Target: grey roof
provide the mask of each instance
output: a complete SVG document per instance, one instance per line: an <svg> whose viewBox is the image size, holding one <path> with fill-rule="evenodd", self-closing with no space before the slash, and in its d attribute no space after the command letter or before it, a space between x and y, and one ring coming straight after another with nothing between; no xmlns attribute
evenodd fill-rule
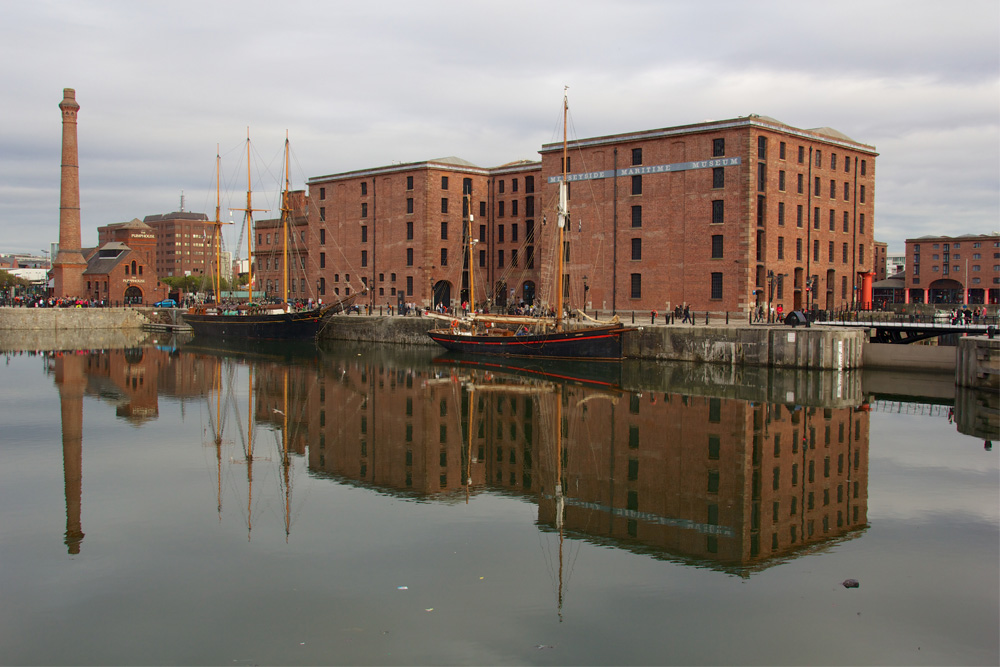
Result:
<svg viewBox="0 0 1000 667"><path fill-rule="evenodd" d="M810 128L808 131L846 141L857 143L855 140L843 133L833 128L827 127L821 127L819 128Z"/></svg>
<svg viewBox="0 0 1000 667"><path fill-rule="evenodd" d="M89 258L87 268L84 272L85 275L90 274L102 275L111 273L114 268L131 254L131 250L124 244L116 242L112 242L102 246Z"/></svg>
<svg viewBox="0 0 1000 667"><path fill-rule="evenodd" d="M479 168L478 166L466 160L453 156L446 157L429 160L428 162L433 163L449 164L458 166Z"/></svg>
<svg viewBox="0 0 1000 667"><path fill-rule="evenodd" d="M203 213L183 212L174 212L164 214L148 215L142 221L146 223L176 220L209 221L207 215Z"/></svg>

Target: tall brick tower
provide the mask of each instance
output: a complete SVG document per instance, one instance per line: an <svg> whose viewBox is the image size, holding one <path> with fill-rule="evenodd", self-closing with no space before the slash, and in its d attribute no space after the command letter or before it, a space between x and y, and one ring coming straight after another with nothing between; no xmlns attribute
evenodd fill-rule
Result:
<svg viewBox="0 0 1000 667"><path fill-rule="evenodd" d="M64 98L59 105L62 115L63 126L62 133L62 154L60 198L59 252L53 261L52 272L54 280L54 297L78 297L84 294L82 275L87 266L81 252L81 232L77 130L77 114L80 107L75 98L75 89L66 88L64 92Z"/></svg>

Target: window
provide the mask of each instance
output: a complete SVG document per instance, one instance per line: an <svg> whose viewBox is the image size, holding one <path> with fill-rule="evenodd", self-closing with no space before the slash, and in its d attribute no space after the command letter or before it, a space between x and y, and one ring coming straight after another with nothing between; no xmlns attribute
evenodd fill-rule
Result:
<svg viewBox="0 0 1000 667"><path fill-rule="evenodd" d="M786 143L783 141L779 143L779 159L784 160L786 159Z"/></svg>
<svg viewBox="0 0 1000 667"><path fill-rule="evenodd" d="M799 164L803 164L805 160L805 146L798 146L798 157L797 161Z"/></svg>
<svg viewBox="0 0 1000 667"><path fill-rule="evenodd" d="M758 164L758 183L757 187L758 191L762 192L766 190L766 164L762 162Z"/></svg>
<svg viewBox="0 0 1000 667"><path fill-rule="evenodd" d="M479 228L479 238L478 240L485 242L486 236L486 226L484 225L480 225Z"/></svg>
<svg viewBox="0 0 1000 667"><path fill-rule="evenodd" d="M762 136L758 137L758 159L762 160L766 159L767 143L767 138Z"/></svg>
<svg viewBox="0 0 1000 667"><path fill-rule="evenodd" d="M361 195L365 197L368 193L367 192L367 183L365 182L360 182Z"/></svg>
<svg viewBox="0 0 1000 667"><path fill-rule="evenodd" d="M846 242L842 244L842 263L846 264L848 261L848 245Z"/></svg>
<svg viewBox="0 0 1000 667"><path fill-rule="evenodd" d="M847 211L843 211L843 217L842 228L845 233L849 232L849 214Z"/></svg>
<svg viewBox="0 0 1000 667"><path fill-rule="evenodd" d="M448 262L448 248L441 248L440 253L440 266L447 266Z"/></svg>
<svg viewBox="0 0 1000 667"><path fill-rule="evenodd" d="M320 187L319 190L319 197L320 201L325 200L325 187Z"/></svg>
<svg viewBox="0 0 1000 667"><path fill-rule="evenodd" d="M413 276L407 276L406 281L406 296L413 296Z"/></svg>
<svg viewBox="0 0 1000 667"><path fill-rule="evenodd" d="M630 277L630 297L634 299L639 299L642 295L642 288L641 273L632 273Z"/></svg>
<svg viewBox="0 0 1000 667"><path fill-rule="evenodd" d="M642 238L632 238L631 241L631 247L632 251L631 258L633 260L641 260L642 256Z"/></svg>
<svg viewBox="0 0 1000 667"><path fill-rule="evenodd" d="M858 221L859 226L858 233L863 235L865 232L865 216L862 212L859 216L859 223Z"/></svg>
<svg viewBox="0 0 1000 667"><path fill-rule="evenodd" d="M485 250L480 250L479 253L479 266L481 267L485 267L486 263L486 254Z"/></svg>
<svg viewBox="0 0 1000 667"><path fill-rule="evenodd" d="M860 185L859 196L859 200L862 204L866 202L866 190L865 185Z"/></svg>
<svg viewBox="0 0 1000 667"><path fill-rule="evenodd" d="M368 228L366 225L362 225L361 228L361 241L362 243L366 243L368 239Z"/></svg>
<svg viewBox="0 0 1000 667"><path fill-rule="evenodd" d="M785 226L785 202L778 202L778 226Z"/></svg>
<svg viewBox="0 0 1000 667"><path fill-rule="evenodd" d="M713 157L725 156L725 138L717 138L713 140Z"/></svg>
<svg viewBox="0 0 1000 667"><path fill-rule="evenodd" d="M632 148L632 165L642 165L642 148Z"/></svg>
<svg viewBox="0 0 1000 667"><path fill-rule="evenodd" d="M723 235L712 235L712 243L711 258L723 258Z"/></svg>
<svg viewBox="0 0 1000 667"><path fill-rule="evenodd" d="M835 231L835 210L830 208L829 213L829 231Z"/></svg>
<svg viewBox="0 0 1000 667"><path fill-rule="evenodd" d="M325 228L320 228L319 232L320 238L320 245L324 245L326 241L326 232Z"/></svg>
<svg viewBox="0 0 1000 667"><path fill-rule="evenodd" d="M833 241L828 241L828 261L833 264L834 258L834 247L835 245Z"/></svg>
<svg viewBox="0 0 1000 667"><path fill-rule="evenodd" d="M319 213L320 221L324 221L326 220L325 211L325 207L320 207L319 209Z"/></svg>
<svg viewBox="0 0 1000 667"><path fill-rule="evenodd" d="M407 198L406 203L406 214L413 214L414 210L414 202L413 198Z"/></svg>
<svg viewBox="0 0 1000 667"><path fill-rule="evenodd" d="M571 156L569 156L564 159L561 159L561 163L562 171L567 172L567 173L572 171L571 166Z"/></svg>
<svg viewBox="0 0 1000 667"><path fill-rule="evenodd" d="M501 224L497 226L497 243L501 243L505 242L505 225Z"/></svg>
<svg viewBox="0 0 1000 667"><path fill-rule="evenodd" d="M406 266L413 266L413 248L406 248Z"/></svg>
<svg viewBox="0 0 1000 667"><path fill-rule="evenodd" d="M519 190L518 179L516 178L512 178L512 192L516 194Z"/></svg>
<svg viewBox="0 0 1000 667"><path fill-rule="evenodd" d="M712 187L716 189L723 188L725 184L724 175L724 168L720 167L714 167L713 170L713 183Z"/></svg>
<svg viewBox="0 0 1000 667"><path fill-rule="evenodd" d="M797 174L797 191L800 195L804 193L804 175L800 173L801 174Z"/></svg>
<svg viewBox="0 0 1000 667"><path fill-rule="evenodd" d="M778 187L779 191L785 191L786 187L785 180L785 170L779 170Z"/></svg>
<svg viewBox="0 0 1000 667"><path fill-rule="evenodd" d="M784 260L784 237L778 237L777 246L777 260Z"/></svg>
<svg viewBox="0 0 1000 667"><path fill-rule="evenodd" d="M802 243L802 239L796 239L796 261L802 261L803 253Z"/></svg>
<svg viewBox="0 0 1000 667"><path fill-rule="evenodd" d="M441 189L444 190L448 190L448 176L442 176L441 179Z"/></svg>
<svg viewBox="0 0 1000 667"><path fill-rule="evenodd" d="M500 200L497 204L497 213L498 217L505 217L505 202Z"/></svg>
<svg viewBox="0 0 1000 667"><path fill-rule="evenodd" d="M511 224L511 243L517 243L519 235L518 232L518 226L515 222L515 224Z"/></svg>
<svg viewBox="0 0 1000 667"><path fill-rule="evenodd" d="M505 263L505 259L504 250L500 249L502 250L498 250L498 260L497 265L499 268L503 268Z"/></svg>
<svg viewBox="0 0 1000 667"><path fill-rule="evenodd" d="M632 228L638 228L642 227L642 209L641 205L634 205L631 207L632 213Z"/></svg>
<svg viewBox="0 0 1000 667"><path fill-rule="evenodd" d="M815 152L815 166L819 168L820 167L822 167L822 151L817 149Z"/></svg>
<svg viewBox="0 0 1000 667"><path fill-rule="evenodd" d="M413 176L411 175L406 177L406 189L409 190L413 190Z"/></svg>
<svg viewBox="0 0 1000 667"><path fill-rule="evenodd" d="M813 242L813 261L819 262L819 240L815 239Z"/></svg>
<svg viewBox="0 0 1000 667"><path fill-rule="evenodd" d="M511 267L518 267L518 258L517 249L515 248L511 250Z"/></svg>
<svg viewBox="0 0 1000 667"><path fill-rule="evenodd" d="M843 197L844 201L849 201L850 197L850 186L849 182L844 182L844 187L843 189L844 193Z"/></svg>
<svg viewBox="0 0 1000 667"><path fill-rule="evenodd" d="M831 157L830 168L834 171L837 167L837 157L836 153L831 153Z"/></svg>
<svg viewBox="0 0 1000 667"><path fill-rule="evenodd" d="M361 264L362 268L367 266L368 255L368 251L366 250L362 250L361 253Z"/></svg>
<svg viewBox="0 0 1000 667"><path fill-rule="evenodd" d="M813 227L816 231L820 229L820 207L814 207L813 223Z"/></svg>
<svg viewBox="0 0 1000 667"><path fill-rule="evenodd" d="M511 201L511 214L514 218L518 215L518 200L516 200L516 199Z"/></svg>
<svg viewBox="0 0 1000 667"><path fill-rule="evenodd" d="M859 264L865 264L865 254L864 250L865 248L864 244L859 244L858 257Z"/></svg>
<svg viewBox="0 0 1000 667"><path fill-rule="evenodd" d="M363 218L367 218L368 216L368 204L366 203L362 203L361 206L361 217Z"/></svg>
<svg viewBox="0 0 1000 667"><path fill-rule="evenodd" d="M712 223L724 223L724 204L723 200L712 200Z"/></svg>
<svg viewBox="0 0 1000 667"><path fill-rule="evenodd" d="M715 300L723 298L723 272L713 272L711 275L711 299Z"/></svg>
<svg viewBox="0 0 1000 667"><path fill-rule="evenodd" d="M862 159L861 162L861 167L860 171L862 176L866 176L866 160Z"/></svg>
<svg viewBox="0 0 1000 667"><path fill-rule="evenodd" d="M498 194L504 194L505 192L505 180L501 179L498 182Z"/></svg>
<svg viewBox="0 0 1000 667"><path fill-rule="evenodd" d="M448 240L448 221L441 221L441 240Z"/></svg>
<svg viewBox="0 0 1000 667"><path fill-rule="evenodd" d="M535 215L534 205L535 201L535 197L526 197L524 202L525 204L525 215L529 217Z"/></svg>
<svg viewBox="0 0 1000 667"><path fill-rule="evenodd" d="M528 245L530 246L526 246L526 255L525 264L526 268L534 268L534 246Z"/></svg>
<svg viewBox="0 0 1000 667"><path fill-rule="evenodd" d="M631 195L642 195L642 175L635 175L631 177Z"/></svg>
<svg viewBox="0 0 1000 667"><path fill-rule="evenodd" d="M406 223L406 240L413 240L414 236L414 229L412 220Z"/></svg>
<svg viewBox="0 0 1000 667"><path fill-rule="evenodd" d="M820 197L821 185L821 179L817 176L814 180L813 194Z"/></svg>
<svg viewBox="0 0 1000 667"><path fill-rule="evenodd" d="M833 178L830 181L830 190L829 188L830 195L829 195L831 199L835 199L836 195L836 182Z"/></svg>
<svg viewBox="0 0 1000 667"><path fill-rule="evenodd" d="M441 201L441 212L444 213L448 213L448 199L446 198L442 198Z"/></svg>
<svg viewBox="0 0 1000 667"><path fill-rule="evenodd" d="M534 176L525 176L525 192L530 194L534 192Z"/></svg>

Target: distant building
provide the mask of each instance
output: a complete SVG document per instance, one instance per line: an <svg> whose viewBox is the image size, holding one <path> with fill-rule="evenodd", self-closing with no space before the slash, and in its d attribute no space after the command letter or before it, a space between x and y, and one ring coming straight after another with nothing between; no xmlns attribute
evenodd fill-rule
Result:
<svg viewBox="0 0 1000 667"><path fill-rule="evenodd" d="M905 255L888 255L886 261L886 267L887 275L891 276L905 272L906 264L906 256Z"/></svg>
<svg viewBox="0 0 1000 667"><path fill-rule="evenodd" d="M146 216L142 221L153 228L156 240L155 269L157 275L166 277L191 275L196 276L209 275L215 256L215 249L213 243L215 223L209 220L205 214L181 211L171 213Z"/></svg>
<svg viewBox="0 0 1000 667"><path fill-rule="evenodd" d="M1000 304L1000 234L989 235L927 236L906 240L906 299L908 303L956 304Z"/></svg>
<svg viewBox="0 0 1000 667"><path fill-rule="evenodd" d="M877 241L873 243L874 263L873 268L875 272L874 280L877 281L885 280L891 274L888 270L888 264L887 260L888 254L888 247L886 243Z"/></svg>
<svg viewBox="0 0 1000 667"><path fill-rule="evenodd" d="M167 297L168 287L159 281L151 266L147 263L141 251L137 251L120 242L109 242L99 248L83 250L88 265L83 274L85 290L83 297L111 305L148 305Z"/></svg>

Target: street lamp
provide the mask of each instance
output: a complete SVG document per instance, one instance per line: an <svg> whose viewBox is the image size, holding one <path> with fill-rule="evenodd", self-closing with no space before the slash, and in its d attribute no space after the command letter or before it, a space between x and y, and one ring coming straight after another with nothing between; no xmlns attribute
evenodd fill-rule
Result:
<svg viewBox="0 0 1000 667"><path fill-rule="evenodd" d="M587 305L587 298L589 287L588 281L589 279L587 275L582 276L583 284L583 309L586 313Z"/></svg>
<svg viewBox="0 0 1000 667"><path fill-rule="evenodd" d="M766 277L768 284L769 291L768 292L768 316L767 321L771 323L771 308L773 299L774 287L776 276L773 270L769 270Z"/></svg>

